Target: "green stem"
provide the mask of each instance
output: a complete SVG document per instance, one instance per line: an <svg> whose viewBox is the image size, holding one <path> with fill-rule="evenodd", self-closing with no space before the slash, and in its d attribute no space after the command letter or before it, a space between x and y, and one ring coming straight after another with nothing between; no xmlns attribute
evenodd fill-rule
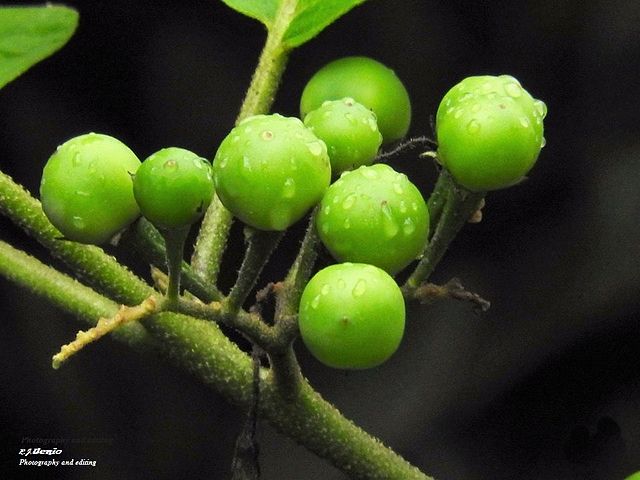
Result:
<svg viewBox="0 0 640 480"><path fill-rule="evenodd" d="M46 299L59 308L74 315L88 325L95 325L99 317L111 317L119 311L119 305L70 277L42 263L36 259L0 240L0 274L21 287L37 295ZM115 338L133 347L145 350L149 349L157 343L145 330L140 324L133 323L120 328L113 333Z"/></svg>
<svg viewBox="0 0 640 480"><path fill-rule="evenodd" d="M53 256L61 260L81 278L96 289L125 304L138 304L154 292L152 288L98 247L86 245L71 241L61 240L62 235L49 221L43 212L40 202L32 197L24 188L16 183L7 175L0 171L0 213L6 216L50 251Z"/></svg>
<svg viewBox="0 0 640 480"><path fill-rule="evenodd" d="M237 118L236 123L249 116L269 113L281 79L286 67L289 52L282 43L282 39L294 13L296 2L282 1L281 10L276 16L276 23L270 28L253 77ZM203 220L201 228L197 238L191 263L197 275L206 283L215 284L233 218L231 213L224 207L216 196L211 203Z"/></svg>
<svg viewBox="0 0 640 480"><path fill-rule="evenodd" d="M317 257L317 252L316 247L319 241L315 224L318 211L318 206L312 212L309 218L309 223L298 254L285 279L282 288L278 291L275 320L277 324L284 316L291 316L297 314L300 299L302 292L310 277Z"/></svg>
<svg viewBox="0 0 640 480"><path fill-rule="evenodd" d="M437 227L440 216L447 201L451 186L448 173L444 169L441 170L433 190L427 202L428 212L429 210L430 222L429 237L432 237Z"/></svg>
<svg viewBox="0 0 640 480"><path fill-rule="evenodd" d="M225 302L230 312L235 313L242 305L253 288L259 276L272 253L277 246L283 236L283 232L277 231L261 231L246 227L245 229L246 245L245 255L236 281L229 294Z"/></svg>
<svg viewBox="0 0 640 480"><path fill-rule="evenodd" d="M222 257L225 249L230 229L233 222L233 216L222 204L216 194L206 212L199 231L194 248L191 260L191 266L194 272L201 282L207 285L215 285L218 278Z"/></svg>
<svg viewBox="0 0 640 480"><path fill-rule="evenodd" d="M485 196L485 192L471 192L457 185L446 170L442 169L438 183L443 182L438 188L439 191L447 192L442 194L445 200L438 218L435 230L425 250L423 257L403 287L404 292L410 296L410 291L418 287L422 282L427 280L455 237L471 216L477 209L480 202Z"/></svg>
<svg viewBox="0 0 640 480"><path fill-rule="evenodd" d="M294 401L283 396L281 389L269 375L266 370L260 375L265 380L260 403L261 414L283 433L298 441L354 478L375 479L429 479L390 449L345 418L303 380ZM173 312L162 312L142 322L151 337L140 324L131 324L114 331L113 336L137 349L148 350L155 347L232 402L246 409L250 407L252 396L252 367L250 358L224 335L216 324ZM111 316L119 309L116 304L70 278L44 265L37 260L0 241L0 273L21 286L48 299L65 310L72 312L88 324L95 324L97 318Z"/></svg>
<svg viewBox="0 0 640 480"><path fill-rule="evenodd" d="M166 293L167 308L174 308L178 303L178 298L180 294L181 268L184 257L184 245L190 228L186 228L171 230L164 230L161 232L165 240L166 250L166 261L168 272L169 281Z"/></svg>
<svg viewBox="0 0 640 480"><path fill-rule="evenodd" d="M284 400L294 401L302 385L303 377L291 342L284 350L275 352L267 352L271 368L270 371L273 383Z"/></svg>
<svg viewBox="0 0 640 480"><path fill-rule="evenodd" d="M127 243L131 244L147 263L154 265L163 265L166 261L166 253L165 240L158 230L147 220L142 216L136 223L131 234L127 235L121 239L120 245ZM205 284L195 273L190 265L183 261L181 268L182 275L181 276L184 288L204 302L219 301L223 296L219 290L213 284Z"/></svg>

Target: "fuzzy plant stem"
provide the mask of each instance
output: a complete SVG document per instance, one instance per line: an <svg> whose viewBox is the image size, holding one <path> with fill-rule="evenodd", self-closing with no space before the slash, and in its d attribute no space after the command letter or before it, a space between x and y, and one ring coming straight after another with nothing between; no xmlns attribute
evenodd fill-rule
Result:
<svg viewBox="0 0 640 480"><path fill-rule="evenodd" d="M152 288L113 258L97 247L64 240L61 233L49 222L42 209L40 202L32 197L22 186L17 184L7 175L0 171L0 213L6 216L51 252L53 256L61 260L83 280L91 286L120 302L127 304L138 304L154 292Z"/></svg>
<svg viewBox="0 0 640 480"><path fill-rule="evenodd" d="M236 120L236 124L249 116L268 113L273 103L282 76L285 70L289 54L289 50L284 46L282 39L293 13L289 4L297 2L283 1L282 9L276 17L276 23L269 29L266 41L260 56L248 90ZM231 213L223 206L218 197L214 196L203 220L195 245L191 265L198 276L206 283L212 284L216 283L221 261L226 245L233 218Z"/></svg>
<svg viewBox="0 0 640 480"><path fill-rule="evenodd" d="M354 479L425 480L431 479L408 463L400 456L341 415L339 411L313 390L305 380L301 380L298 389L290 396L285 396L267 369L260 372L261 386L259 413L280 431L327 460ZM143 321L142 325L135 323L124 326L113 333L113 338L124 342L137 349L162 353L233 403L244 409L250 408L253 397L253 379L251 359L223 334L217 324L172 312L161 312ZM118 310L118 305L72 279L5 243L0 241L0 274L34 293L46 298L65 310L73 313L85 323L94 324L98 318L114 315Z"/></svg>
<svg viewBox="0 0 640 480"><path fill-rule="evenodd" d="M443 169L440 174L434 193L430 200L430 206L434 206L437 213L434 230L422 258L413 272L407 280L403 288L405 294L419 287L421 283L427 280L446 251L450 244L478 207L486 192L471 192L457 185L447 171Z"/></svg>
<svg viewBox="0 0 640 480"><path fill-rule="evenodd" d="M178 299L180 294L181 270L184 254L184 246L190 228L182 228L173 230L164 230L161 232L165 240L166 250L166 260L169 280L166 295L166 299L168 308L174 308L178 303Z"/></svg>

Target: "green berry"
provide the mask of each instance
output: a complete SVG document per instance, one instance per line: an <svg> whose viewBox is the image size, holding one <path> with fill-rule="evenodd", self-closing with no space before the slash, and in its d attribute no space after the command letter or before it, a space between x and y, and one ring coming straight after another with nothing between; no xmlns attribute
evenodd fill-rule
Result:
<svg viewBox="0 0 640 480"><path fill-rule="evenodd" d="M43 210L50 221L67 239L90 244L101 244L106 242L136 219L140 213L133 194L131 174L134 174L140 165L139 159L126 145L111 136L94 133L89 133L72 138L57 148L44 167L40 188L40 192Z"/></svg>
<svg viewBox="0 0 640 480"><path fill-rule="evenodd" d="M640 471L639 471L624 479L627 480L640 480Z"/></svg>
<svg viewBox="0 0 640 480"><path fill-rule="evenodd" d="M249 117L236 126L222 142L216 154L213 166L216 191L223 205L246 224L261 230L284 230L304 216L306 212L320 201L330 182L331 170L326 145L307 129L299 119L274 114Z"/></svg>
<svg viewBox="0 0 640 480"><path fill-rule="evenodd" d="M368 57L346 57L334 61L326 65L313 75L303 90L300 107L302 119L311 111L320 107L325 100L338 100L349 96L374 112L377 118L378 126L383 138L383 143L387 144L400 139L407 134L411 119L411 106L408 93L403 84L393 71L381 63Z"/></svg>
<svg viewBox="0 0 640 480"><path fill-rule="evenodd" d="M437 111L436 126L438 145L438 157L459 184L472 191L488 191L508 187L521 181L534 164L544 143L543 120L547 112L545 103L535 99L510 75L468 77L455 86L444 96Z"/></svg>
<svg viewBox="0 0 640 480"><path fill-rule="evenodd" d="M327 146L332 172L334 176L346 170L351 170L363 165L370 165L374 161L382 141L382 136L378 129L375 113L348 97L343 99L324 102L321 107L308 113L304 119L304 123L319 138L324 141Z"/></svg>
<svg viewBox="0 0 640 480"><path fill-rule="evenodd" d="M212 170L209 162L190 151L175 147L162 149L148 157L139 168L134 179L134 194L143 215L159 229L181 229L189 226L201 218L211 201L214 193Z"/></svg>
<svg viewBox="0 0 640 480"><path fill-rule="evenodd" d="M335 368L352 369L361 369L374 367L386 361L397 349L403 336L405 320L405 306L402 294L394 279L382 270L371 265L344 263L330 266L320 271L309 281L302 294L299 310L299 324L301 336L306 346L315 358L327 365Z"/></svg>
<svg viewBox="0 0 640 480"><path fill-rule="evenodd" d="M420 192L408 179L406 175L397 172L384 163L371 166L363 166L353 171L344 173L337 181L330 186L322 200L316 224L319 236L326 247L337 260L372 264L394 275L421 254L426 244L429 226L429 213L425 202Z"/></svg>

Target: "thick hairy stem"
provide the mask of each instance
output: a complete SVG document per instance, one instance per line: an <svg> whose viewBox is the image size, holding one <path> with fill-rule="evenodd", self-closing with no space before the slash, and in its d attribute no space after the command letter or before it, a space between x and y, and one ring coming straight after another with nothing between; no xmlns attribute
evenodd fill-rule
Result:
<svg viewBox="0 0 640 480"><path fill-rule="evenodd" d="M424 480L429 478L374 438L342 416L337 409L328 403L303 380L293 398L283 396L282 390L266 369L261 373L262 385L260 403L260 414L284 434L298 441L354 478L371 479ZM143 321L144 328L135 322L113 332L113 337L139 349L160 351L232 402L245 409L251 407L253 379L251 359L224 335L216 324L177 313L162 312ZM118 305L24 253L0 241L0 274L35 293L43 296L64 309L75 314L86 323L95 324L98 318L112 316L118 311Z"/></svg>
<svg viewBox="0 0 640 480"><path fill-rule="evenodd" d="M88 325L95 325L98 318L115 316L119 309L119 305L72 278L42 263L38 260L24 252L15 248L0 240L0 274L16 284L30 292L46 299L59 308L74 315ZM140 324L134 323L122 327L112 333L115 338L139 349L147 350L156 345L155 341Z"/></svg>
<svg viewBox="0 0 640 480"><path fill-rule="evenodd" d="M62 235L49 221L42 210L40 202L35 199L21 186L17 184L7 175L0 171L0 213L5 215L50 251L54 257L59 258L83 280L98 290L107 294L118 301L127 304L138 304L153 293L153 289L139 278L98 247L80 244L76 242L62 240Z"/></svg>
<svg viewBox="0 0 640 480"><path fill-rule="evenodd" d="M236 124L245 118L254 115L268 113L272 105L283 73L286 67L289 51L282 45L282 38L290 21L293 11L288 4L293 3L284 1L282 5L283 10L277 16L277 21L269 31L250 85L236 120ZM206 283L215 284L219 270L220 263L224 252L233 217L216 196L213 200L207 211L197 238L192 259L192 266L197 275Z"/></svg>

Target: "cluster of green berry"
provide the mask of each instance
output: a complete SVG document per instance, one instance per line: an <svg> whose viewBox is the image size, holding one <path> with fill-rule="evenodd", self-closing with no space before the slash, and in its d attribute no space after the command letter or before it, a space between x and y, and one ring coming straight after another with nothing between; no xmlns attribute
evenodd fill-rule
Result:
<svg viewBox="0 0 640 480"><path fill-rule="evenodd" d="M405 137L412 117L408 92L393 71L368 57L349 57L327 64L312 77L303 91L300 106L302 120L276 114L247 117L236 125L220 145L212 164L183 148L166 148L141 161L121 142L109 136L92 133L74 138L59 147L46 164L40 189L44 212L67 239L88 243L103 244L142 214L162 232L183 232L200 219L215 194L233 215L257 230L284 231L317 205L316 226L319 238L338 263L316 273L304 288L299 308L299 325L302 339L313 355L325 364L340 368L368 368L384 362L397 348L404 332L405 308L402 292L392 277L421 255L429 238L429 212L422 194L406 176L383 164L374 164L380 147ZM532 166L544 141L541 133L545 104L532 98L513 77L469 77L446 94L437 113L438 158L460 185L476 192L499 188L518 182Z"/></svg>

